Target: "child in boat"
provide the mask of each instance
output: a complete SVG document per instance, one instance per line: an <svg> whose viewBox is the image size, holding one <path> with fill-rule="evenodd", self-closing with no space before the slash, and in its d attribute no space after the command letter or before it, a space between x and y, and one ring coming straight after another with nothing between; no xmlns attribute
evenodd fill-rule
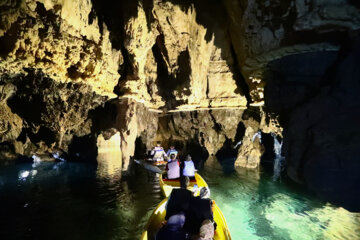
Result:
<svg viewBox="0 0 360 240"><path fill-rule="evenodd" d="M177 158L178 152L173 145L171 145L169 150L167 152L167 156L170 156L171 154L175 154L175 158L176 156Z"/></svg>
<svg viewBox="0 0 360 240"><path fill-rule="evenodd" d="M163 160L167 158L167 156L164 150L161 146L160 142L157 142L157 144L152 151L151 154L153 157L153 161L165 161Z"/></svg>
<svg viewBox="0 0 360 240"><path fill-rule="evenodd" d="M176 158L175 154L171 154L170 156L170 160L169 161L166 165L165 171L166 169L167 173L167 178L170 179L179 179L180 177L180 164L178 160Z"/></svg>

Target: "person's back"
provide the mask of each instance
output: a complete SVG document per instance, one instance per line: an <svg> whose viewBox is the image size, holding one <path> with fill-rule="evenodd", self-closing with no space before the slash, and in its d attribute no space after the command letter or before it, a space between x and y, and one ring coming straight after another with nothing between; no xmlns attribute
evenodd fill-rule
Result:
<svg viewBox="0 0 360 240"><path fill-rule="evenodd" d="M167 177L169 179L175 179L180 178L180 164L178 160L176 159L174 154L171 154L169 157L169 161L166 165Z"/></svg>
<svg viewBox="0 0 360 240"><path fill-rule="evenodd" d="M185 161L184 162L183 176L194 177L195 175L195 167L193 161L192 161L190 156L188 155Z"/></svg>
<svg viewBox="0 0 360 240"><path fill-rule="evenodd" d="M211 205L211 200L209 199L202 199L199 197L191 197L190 202L188 210L186 213L186 220L184 225L184 229L188 232L193 234L194 233L198 233L199 231L203 221L207 219L213 221L213 215Z"/></svg>
<svg viewBox="0 0 360 240"><path fill-rule="evenodd" d="M156 235L156 240L185 240L186 238L186 233L183 229L183 227L185 220L185 216L183 212L178 212L180 213L175 214L170 217L169 218L165 226L162 227Z"/></svg>
<svg viewBox="0 0 360 240"><path fill-rule="evenodd" d="M166 214L165 218L166 220L170 218L172 216L176 214L178 214L182 212L186 213L189 209L190 203L192 196L192 192L186 189L182 189L174 188L171 193L168 200L166 207Z"/></svg>
<svg viewBox="0 0 360 240"><path fill-rule="evenodd" d="M178 161L177 160L173 160L173 161L167 163L166 167L167 173L167 178L170 179L175 179L180 178L180 165Z"/></svg>

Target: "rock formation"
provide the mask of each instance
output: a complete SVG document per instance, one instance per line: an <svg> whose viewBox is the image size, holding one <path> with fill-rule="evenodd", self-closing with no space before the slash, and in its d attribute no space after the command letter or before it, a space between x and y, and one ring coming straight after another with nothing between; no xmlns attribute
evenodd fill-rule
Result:
<svg viewBox="0 0 360 240"><path fill-rule="evenodd" d="M283 153L285 157L288 175L294 180L305 184L319 195L350 208L356 208L354 196L347 204L342 197L332 198L335 193L342 192L339 183L349 189L357 187L359 167L353 157L358 155L356 134L358 129L356 122L358 118L356 90L356 43L360 25L360 7L355 1L247 0L144 0L104 2L100 0L10 0L0 2L0 144L1 162L21 156L48 155L59 152L71 159L92 160L107 162L104 152L109 146L120 155L115 165L103 165L105 169L119 168L126 171L131 164L131 157L151 147L154 141L173 142L186 151L204 160L209 156L236 158L235 165L256 169L264 152L272 148L255 136L259 133L273 133L284 139ZM355 50L352 54L345 48L351 45ZM339 176L345 172L350 173L346 179ZM328 182L332 186L324 190Z"/></svg>
<svg viewBox="0 0 360 240"><path fill-rule="evenodd" d="M263 99L263 90L266 80L263 75L269 63L287 56L310 52L326 52L337 51L342 44L347 31L359 29L360 23L359 6L353 1L342 0L338 1L320 1L312 0L308 1L296 0L279 0L274 2L269 0L225 0L224 3L229 17L230 33L240 68L249 87L251 96L255 103L260 103Z"/></svg>

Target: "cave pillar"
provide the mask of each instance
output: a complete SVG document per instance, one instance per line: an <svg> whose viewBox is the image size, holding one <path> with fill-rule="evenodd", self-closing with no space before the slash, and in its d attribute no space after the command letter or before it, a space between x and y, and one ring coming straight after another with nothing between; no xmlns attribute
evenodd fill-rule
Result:
<svg viewBox="0 0 360 240"><path fill-rule="evenodd" d="M245 132L245 135L243 139L242 144L239 150L237 158L235 162L235 166L238 166L253 169L259 167L262 154L264 153L264 148L259 137L256 137L256 132L252 127L248 127Z"/></svg>

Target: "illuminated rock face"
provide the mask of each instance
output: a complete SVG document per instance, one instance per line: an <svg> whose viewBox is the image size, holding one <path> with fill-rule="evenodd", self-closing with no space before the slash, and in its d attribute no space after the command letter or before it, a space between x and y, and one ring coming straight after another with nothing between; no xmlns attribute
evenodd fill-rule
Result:
<svg viewBox="0 0 360 240"><path fill-rule="evenodd" d="M2 6L2 22L10 21L11 25L2 23L0 33L2 47L1 52L0 73L12 76L21 73L27 74L24 70L28 68L39 69L48 77L58 82L70 82L85 83L90 86L96 94L114 97L113 90L118 81L119 75L117 71L122 59L120 52L113 49L109 40L109 33L104 26L101 33L96 20L88 19L91 9L91 4L87 1L10 1L10 6Z"/></svg>
<svg viewBox="0 0 360 240"><path fill-rule="evenodd" d="M0 98L0 142L4 142L15 139L20 135L23 126L23 122L21 118L17 115L13 113L6 103L9 97L13 94L15 90L14 86L10 84L7 84L0 87L0 93L1 91ZM4 149L0 155L2 158L6 159L11 158L15 158L16 156L12 154L8 149ZM24 154L21 151L20 154Z"/></svg>
<svg viewBox="0 0 360 240"><path fill-rule="evenodd" d="M235 65L231 46L230 37L227 32L225 22L226 16L221 5L212 2L204 7L213 13L212 17L208 12L200 10L192 4L173 1L154 1L151 6L146 6L145 1L138 4L134 1L132 8L124 3L118 7L118 11L128 11L124 15L131 15L124 18L124 46L127 52L127 60L132 71L126 73L125 80L120 82L119 87L125 96L144 101L147 106L154 108L163 107L168 110L176 109L183 110L193 110L198 108L221 107L245 107L247 103L243 90L239 85L239 74L234 71ZM113 13L103 5L105 14Z"/></svg>
<svg viewBox="0 0 360 240"><path fill-rule="evenodd" d="M159 134L158 138L166 140L170 142L185 142L185 146L181 146L187 153L186 148L196 147L191 145L198 144L197 148L201 148L206 152L204 156L198 156L203 158L209 155L215 155L222 147L227 139L230 140L231 144L235 145L237 129L240 123L243 110L213 110L207 111L196 111L175 113L164 117L160 118L159 123ZM198 155L197 153L190 151L188 152Z"/></svg>
<svg viewBox="0 0 360 240"><path fill-rule="evenodd" d="M157 109L171 111L219 108L245 108L247 103L246 92L241 86L241 74L237 71L236 60L232 51L230 37L226 29L224 8L213 2L202 10L190 3L181 4L169 1L139 2L118 1L111 6L105 5L99 1L79 1L35 0L31 1L7 1L0 4L1 19L0 32L0 65L1 83L7 93L2 102L2 124L1 141L7 146L2 149L13 148L12 156L20 155L45 154L60 150L76 158L91 158L92 150L86 153L86 148L81 151L81 145L96 147L97 135L107 128L96 128L101 120L97 115L109 100L115 106L115 119L108 127L117 129L121 134L122 165L125 171L128 167L130 159L135 150L135 141L139 136L149 149L157 130L157 114L151 115L151 120L144 124L144 117L148 117L148 109ZM211 154L215 154L224 140L224 136L218 137L213 133L209 133L210 137L205 146ZM220 142L217 147L212 146L213 141ZM215 15L206 13L210 9ZM115 100L119 95L121 100Z"/></svg>

